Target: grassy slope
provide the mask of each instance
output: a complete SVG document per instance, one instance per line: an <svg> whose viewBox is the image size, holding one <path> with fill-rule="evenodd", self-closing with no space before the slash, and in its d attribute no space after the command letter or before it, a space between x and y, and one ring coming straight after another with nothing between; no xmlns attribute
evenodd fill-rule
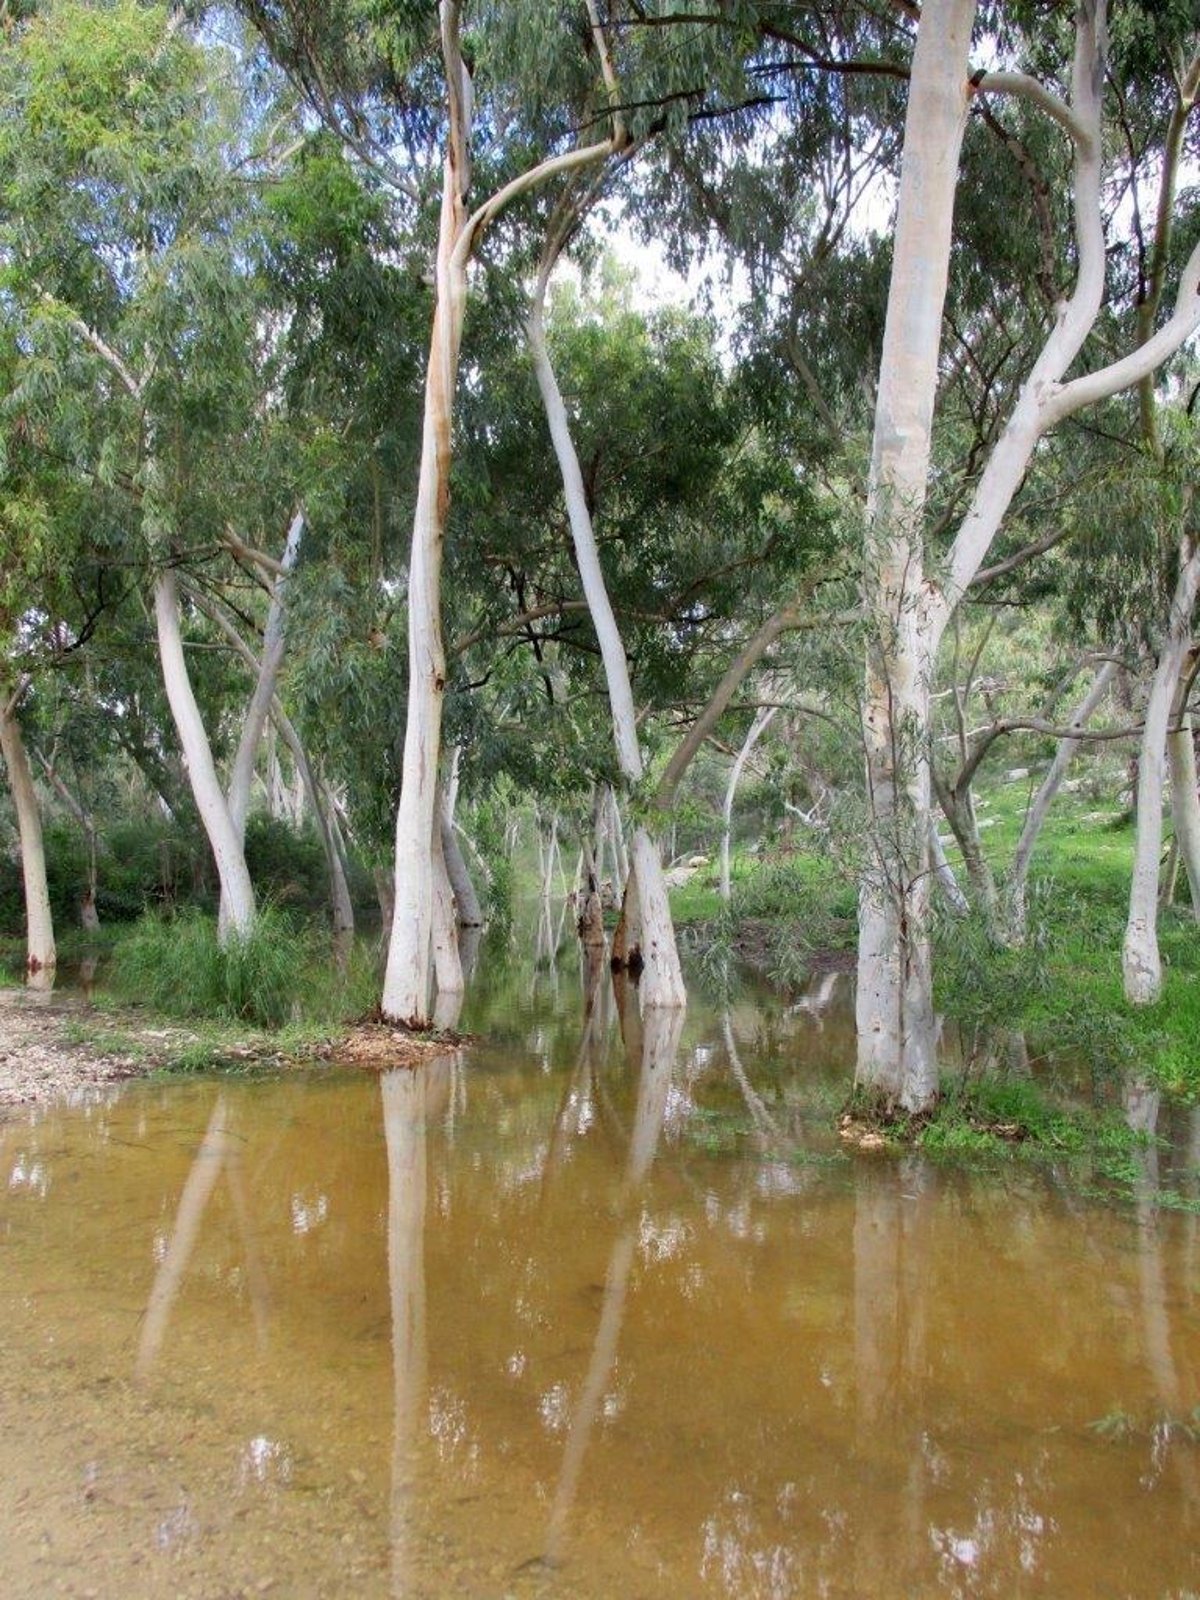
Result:
<svg viewBox="0 0 1200 1600"><path fill-rule="evenodd" d="M1083 1056L1098 1066L1141 1069L1178 1094L1200 1096L1200 932L1184 899L1159 918L1165 982L1161 1003L1146 1009L1128 1008L1122 996L1120 958L1133 849L1133 828L1112 806L1083 794L1062 794L1044 829L1032 872L1029 944L1020 952L996 951L978 926L950 919L939 930L936 969L939 1008L960 1020L1023 1029L1034 1053L1063 1050ZM784 862L757 861L743 855L734 861L733 920L765 919L774 924L775 973L790 978L812 948L853 945L853 889L823 857L793 857ZM983 794L979 807L985 850L999 872L1008 863L1023 821L1030 783L1020 780L995 784ZM681 925L720 919L714 868L672 893L672 903Z"/></svg>

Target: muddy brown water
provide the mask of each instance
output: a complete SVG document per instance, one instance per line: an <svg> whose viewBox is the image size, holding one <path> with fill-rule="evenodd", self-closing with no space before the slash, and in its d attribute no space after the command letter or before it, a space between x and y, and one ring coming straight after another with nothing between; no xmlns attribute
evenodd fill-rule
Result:
<svg viewBox="0 0 1200 1600"><path fill-rule="evenodd" d="M543 975L475 1000L479 1042L412 1072L133 1085L0 1124L0 1592L5 1596L720 1596L1180 1596L1200 1590L1200 1222L1153 1205L1157 1165L1194 1193L1195 1117L1183 1110L1162 1122L1177 1149L1146 1152L1136 1205L1087 1198L1054 1167L955 1168L912 1157L845 1155L828 1132L850 1047L845 1006L742 1002L725 1015L694 1004L680 1032L621 1016L605 983L585 1016L577 977Z"/></svg>

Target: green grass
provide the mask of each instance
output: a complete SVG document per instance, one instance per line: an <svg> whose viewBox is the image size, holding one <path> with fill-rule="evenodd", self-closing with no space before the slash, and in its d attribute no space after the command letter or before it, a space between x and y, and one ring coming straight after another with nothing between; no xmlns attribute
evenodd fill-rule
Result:
<svg viewBox="0 0 1200 1600"><path fill-rule="evenodd" d="M1200 1094L1200 932L1184 904L1164 909L1159 918L1159 939L1164 971L1163 997L1153 1007L1130 1007L1123 998L1120 961L1134 846L1133 826L1114 806L1065 795L1046 825L1034 865L1027 948L1014 952L996 949L978 924L947 923L938 941L936 967L938 1006L961 1020L993 1022L1024 1030L1035 1054L1058 1053L1076 1057L1098 1072L1140 1071L1175 1093L1194 1098ZM997 821L984 835L988 852L1000 867L1007 861L1023 817L1024 787L1013 784L992 789L986 814Z"/></svg>
<svg viewBox="0 0 1200 1600"><path fill-rule="evenodd" d="M249 936L233 936L221 945L213 918L191 910L172 919L146 916L115 946L108 984L118 999L145 1005L164 1016L241 1024L276 1030L287 1024L325 1024L365 1013L376 1000L376 980L370 955L356 946L346 975L337 972L330 951L311 929L298 925L277 909L263 908Z"/></svg>

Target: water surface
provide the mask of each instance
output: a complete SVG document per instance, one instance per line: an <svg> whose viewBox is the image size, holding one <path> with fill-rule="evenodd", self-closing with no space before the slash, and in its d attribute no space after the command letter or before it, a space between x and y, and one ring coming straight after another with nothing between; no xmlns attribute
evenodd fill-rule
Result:
<svg viewBox="0 0 1200 1600"><path fill-rule="evenodd" d="M1200 1590L1200 1342L1197 1217L1162 1213L1153 1203L1158 1166L1195 1195L1196 1115L1130 1097L1131 1110L1169 1141L1143 1153L1138 1204L1118 1208L1084 1196L1062 1171L1003 1165L972 1174L915 1157L844 1155L829 1130L850 1055L844 995L690 1010L684 1025L646 1028L603 979L589 1004L576 974L545 974L479 990L470 1021L481 1040L413 1071L128 1086L75 1109L43 1111L0 1124L0 1523L5 1596L578 1596L1180 1596Z"/></svg>

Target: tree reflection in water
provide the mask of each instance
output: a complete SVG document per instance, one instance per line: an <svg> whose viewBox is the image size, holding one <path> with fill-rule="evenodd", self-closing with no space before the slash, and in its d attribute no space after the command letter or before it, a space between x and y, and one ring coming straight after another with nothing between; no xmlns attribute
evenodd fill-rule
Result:
<svg viewBox="0 0 1200 1600"><path fill-rule="evenodd" d="M182 1190L170 1239L152 1284L135 1359L135 1378L146 1380L158 1359L174 1306L199 1236L206 1210L219 1178L224 1174L230 1193L245 1261L247 1281L260 1348L267 1342L269 1308L267 1282L253 1216L245 1194L242 1141L233 1130L227 1096L219 1092L207 1127Z"/></svg>
<svg viewBox="0 0 1200 1600"><path fill-rule="evenodd" d="M414 1543L413 1528L427 1386L427 1354L424 1237L427 1203L426 1124L444 1110L451 1095L457 1053L448 1051L413 1068L398 1068L381 1075L381 1092L388 1167L388 1272L392 1326L394 1415L390 1523L392 1595L399 1596L410 1593Z"/></svg>
<svg viewBox="0 0 1200 1600"><path fill-rule="evenodd" d="M598 1327L582 1389L572 1414L545 1538L544 1561L553 1567L563 1562L569 1517L576 1496L585 1454L615 1364L631 1271L638 1242L641 1190L654 1158L665 1114L674 1064L685 1016L681 1009L649 1008L641 1014L627 980L621 979L618 999L627 1051L632 1041L641 1049L638 1095L619 1203L621 1224L609 1258Z"/></svg>

